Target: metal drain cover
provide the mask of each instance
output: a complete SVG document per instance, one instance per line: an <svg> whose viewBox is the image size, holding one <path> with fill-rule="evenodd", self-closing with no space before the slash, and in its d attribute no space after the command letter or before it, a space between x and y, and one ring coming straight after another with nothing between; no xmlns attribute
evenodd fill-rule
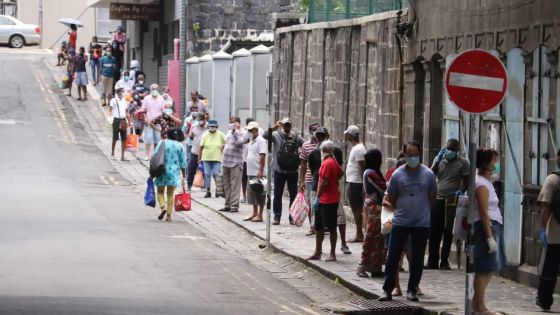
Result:
<svg viewBox="0 0 560 315"><path fill-rule="evenodd" d="M325 304L319 307L324 310L340 314L364 314L362 315L371 314L412 314L415 312L416 308L395 300L386 302L382 302L374 299L363 299L352 299L346 300L340 303Z"/></svg>

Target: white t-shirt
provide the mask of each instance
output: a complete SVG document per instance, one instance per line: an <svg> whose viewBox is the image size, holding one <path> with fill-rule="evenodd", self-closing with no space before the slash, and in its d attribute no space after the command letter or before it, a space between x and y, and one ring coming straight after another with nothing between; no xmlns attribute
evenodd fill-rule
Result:
<svg viewBox="0 0 560 315"><path fill-rule="evenodd" d="M134 85L134 81L130 80L126 81L124 79L120 79L115 85L115 90L119 88L123 88L125 93L127 93L131 91L133 89Z"/></svg>
<svg viewBox="0 0 560 315"><path fill-rule="evenodd" d="M261 158L260 154L267 154L267 142L262 136L258 136L255 140L251 139L247 146L247 152L248 150L247 159L247 176L256 176L259 171L260 167L260 158ZM263 167L263 173L265 170Z"/></svg>
<svg viewBox="0 0 560 315"><path fill-rule="evenodd" d="M124 99L118 100L117 98L113 98L110 102L110 106L112 110L112 116L115 118L126 118L126 110L128 109L128 105L127 103Z"/></svg>
<svg viewBox="0 0 560 315"><path fill-rule="evenodd" d="M243 147L243 162L246 163L247 161L248 147L248 143L245 143ZM251 139L252 135L249 131L245 130L244 131L244 137L246 137L246 139ZM264 135L264 131L263 129L259 127L259 136L263 136Z"/></svg>
<svg viewBox="0 0 560 315"><path fill-rule="evenodd" d="M477 174L475 184L477 189L483 186L487 188L489 193L488 209L488 213L491 220L495 220L501 224L503 224L503 219L499 207L499 200L492 184L489 180ZM478 202L475 197L476 207L477 210L474 212L475 222L481 220L478 209Z"/></svg>
<svg viewBox="0 0 560 315"><path fill-rule="evenodd" d="M346 182L355 183L363 183L363 170L362 170L359 162L364 161L364 156L366 152L365 146L361 143L356 144L351 150L347 163L346 172Z"/></svg>

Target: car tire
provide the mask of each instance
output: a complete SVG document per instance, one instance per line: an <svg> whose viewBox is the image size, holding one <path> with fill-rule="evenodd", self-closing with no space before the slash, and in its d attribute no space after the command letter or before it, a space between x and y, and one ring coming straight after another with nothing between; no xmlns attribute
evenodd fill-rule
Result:
<svg viewBox="0 0 560 315"><path fill-rule="evenodd" d="M12 35L9 40L9 43L10 47L15 48L23 48L21 47L25 46L25 40L23 36L19 35L15 34L17 35Z"/></svg>

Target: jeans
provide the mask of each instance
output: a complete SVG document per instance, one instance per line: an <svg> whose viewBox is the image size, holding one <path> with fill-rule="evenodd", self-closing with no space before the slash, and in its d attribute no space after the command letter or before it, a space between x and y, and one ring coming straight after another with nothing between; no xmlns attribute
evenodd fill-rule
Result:
<svg viewBox="0 0 560 315"><path fill-rule="evenodd" d="M93 82L96 83L97 81L99 68L100 66L100 60L95 60L91 59L90 61L90 65L91 69Z"/></svg>
<svg viewBox="0 0 560 315"><path fill-rule="evenodd" d="M274 190L273 211L275 220L280 220L282 212L282 198L286 182L287 182L290 201L290 207L293 202L296 196L298 189L298 172L285 173L281 173L275 170L274 175Z"/></svg>
<svg viewBox="0 0 560 315"><path fill-rule="evenodd" d="M389 241L388 256L385 269L385 281L383 287L383 291L391 293L395 287L395 278L398 271L401 254L409 236L411 236L411 249L410 274L407 292L415 293L422 277L424 256L428 237L430 232L430 228L424 227L413 227L393 226L390 234Z"/></svg>
<svg viewBox="0 0 560 315"><path fill-rule="evenodd" d="M211 187L211 178L214 176L220 175L221 162L215 161L203 161L204 173L204 185L207 190Z"/></svg>
<svg viewBox="0 0 560 315"><path fill-rule="evenodd" d="M540 266L541 271L540 274L537 294L537 298L541 306L547 308L553 305L553 295L559 271L560 257L560 244L549 244L547 248L543 249Z"/></svg>
<svg viewBox="0 0 560 315"><path fill-rule="evenodd" d="M456 205L446 205L446 200L438 198L431 211L431 227L429 239L429 250L428 265L433 268L449 263L448 260L450 253L453 237L452 230L453 232L453 220L455 217ZM455 196L447 200L452 203L455 198ZM441 247L441 257L440 256L440 244L443 237L443 243ZM439 263L441 258L441 265Z"/></svg>
<svg viewBox="0 0 560 315"><path fill-rule="evenodd" d="M187 173L187 185L189 188L192 187L194 181L194 177L196 173L198 165L198 155L191 153L191 156L188 164Z"/></svg>

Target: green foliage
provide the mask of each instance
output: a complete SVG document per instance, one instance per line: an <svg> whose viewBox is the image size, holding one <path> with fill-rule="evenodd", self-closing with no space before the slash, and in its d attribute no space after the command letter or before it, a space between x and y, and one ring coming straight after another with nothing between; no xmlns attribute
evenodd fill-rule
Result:
<svg viewBox="0 0 560 315"><path fill-rule="evenodd" d="M304 12L307 10L308 10L309 6L309 0L301 0L301 11Z"/></svg>

